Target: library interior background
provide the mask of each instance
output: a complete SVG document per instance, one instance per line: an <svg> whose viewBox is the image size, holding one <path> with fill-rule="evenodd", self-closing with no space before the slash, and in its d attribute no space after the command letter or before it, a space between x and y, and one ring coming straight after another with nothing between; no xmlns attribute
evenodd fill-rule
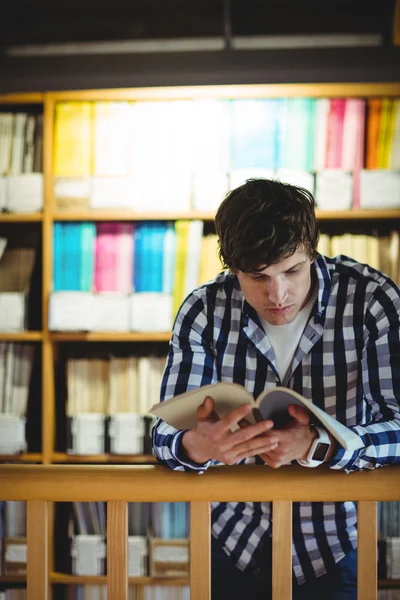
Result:
<svg viewBox="0 0 400 600"><path fill-rule="evenodd" d="M5 0L2 4L0 59L0 463L19 465L154 465L151 432L155 419L148 411L158 400L174 316L187 294L222 271L213 216L227 192L251 177L274 178L306 188L315 195L320 236L319 251L326 256L344 254L384 272L400 285L400 1L334 0L328 3L310 0L64 0L55 3ZM189 600L189 511L187 502L136 502L128 505L128 558L129 598L137 600ZM49 596L57 600L106 599L106 549L107 511L106 502L56 502L50 512ZM0 487L0 600L26 599L26 502L2 500ZM400 600L400 502L379 502L378 507L378 599Z"/></svg>

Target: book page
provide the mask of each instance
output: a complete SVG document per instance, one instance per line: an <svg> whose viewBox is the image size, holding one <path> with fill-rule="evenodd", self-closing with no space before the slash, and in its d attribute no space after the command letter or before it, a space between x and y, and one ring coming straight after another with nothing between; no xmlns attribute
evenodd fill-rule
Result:
<svg viewBox="0 0 400 600"><path fill-rule="evenodd" d="M244 404L256 404L251 394L241 386L236 384L219 382L221 383L207 385L180 395L153 406L150 412L156 416L161 418L177 429L190 429L195 427L197 423L196 414L197 409L203 402L207 396L211 396L215 403L215 409L220 418L221 417ZM248 415L247 420L253 423L255 422L252 415Z"/></svg>
<svg viewBox="0 0 400 600"><path fill-rule="evenodd" d="M287 407L291 404L302 406L308 410L313 414L310 419L310 423L315 423L320 422L332 435L338 442L343 447L347 450L353 451L363 447L363 443L360 437L351 430L295 391L280 387L275 389L270 390L258 399L257 403L264 420L271 419L275 421L277 428L285 426L290 418L287 421Z"/></svg>

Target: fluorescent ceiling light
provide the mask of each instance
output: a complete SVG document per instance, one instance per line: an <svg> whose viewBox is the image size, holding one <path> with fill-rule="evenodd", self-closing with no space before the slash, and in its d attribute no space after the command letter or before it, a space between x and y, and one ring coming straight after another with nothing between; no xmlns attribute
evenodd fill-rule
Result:
<svg viewBox="0 0 400 600"><path fill-rule="evenodd" d="M73 55L134 54L155 53L223 51L226 47L225 38L221 37L191 38L147 40L132 40L89 42L79 42L9 46L6 50L7 56L22 57L56 56ZM264 50L314 48L329 48L379 46L383 40L381 34L312 34L310 35L299 35L241 36L233 37L231 41L231 49L236 50Z"/></svg>
<svg viewBox="0 0 400 600"><path fill-rule="evenodd" d="M233 37L232 42L232 48L239 50L263 50L305 48L321 48L354 47L377 46L382 44L383 39L380 34L312 34L308 35L292 35L250 36L241 36Z"/></svg>
<svg viewBox="0 0 400 600"><path fill-rule="evenodd" d="M223 37L207 38L191 38L169 39L147 40L133 40L90 42L79 42L33 45L10 46L6 50L7 56L15 56L19 57L76 55L115 54L157 53L178 52L207 51L223 50L226 46Z"/></svg>

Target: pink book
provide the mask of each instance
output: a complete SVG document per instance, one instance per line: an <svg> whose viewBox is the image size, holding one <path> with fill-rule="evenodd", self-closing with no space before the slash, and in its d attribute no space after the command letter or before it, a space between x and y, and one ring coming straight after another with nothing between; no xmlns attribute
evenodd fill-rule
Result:
<svg viewBox="0 0 400 600"><path fill-rule="evenodd" d="M117 223L98 223L96 227L95 255L94 284L96 292L117 291Z"/></svg>
<svg viewBox="0 0 400 600"><path fill-rule="evenodd" d="M340 168L341 161L344 113L345 103L344 99L338 99L334 98L330 100L330 108L328 116L326 162L326 168Z"/></svg>
<svg viewBox="0 0 400 600"><path fill-rule="evenodd" d="M336 143L334 149L334 168L341 168L342 157L343 134L345 113L346 101L345 99L336 99L335 117L336 137Z"/></svg>
<svg viewBox="0 0 400 600"><path fill-rule="evenodd" d="M364 140L365 130L366 108L366 102L362 99L358 99L354 101L357 102L357 127L355 135L356 140L355 163L353 175L353 208L356 209L360 207L359 191L360 187L360 173L364 166Z"/></svg>
<svg viewBox="0 0 400 600"><path fill-rule="evenodd" d="M134 224L130 223L118 223L117 242L117 265L116 282L117 290L120 292L130 294L133 290L133 268L134 246Z"/></svg>

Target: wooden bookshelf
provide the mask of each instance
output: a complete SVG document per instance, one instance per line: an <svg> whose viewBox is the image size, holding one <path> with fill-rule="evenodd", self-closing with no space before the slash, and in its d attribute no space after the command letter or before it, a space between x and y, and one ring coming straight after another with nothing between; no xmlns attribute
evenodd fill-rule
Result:
<svg viewBox="0 0 400 600"><path fill-rule="evenodd" d="M378 584L379 588L399 588L400 586L400 579L382 579L378 581Z"/></svg>
<svg viewBox="0 0 400 600"><path fill-rule="evenodd" d="M52 463L69 463L73 464L86 463L109 464L156 464L156 458L152 455L120 455L110 454L88 455L75 455L59 452L55 452L52 456Z"/></svg>
<svg viewBox="0 0 400 600"><path fill-rule="evenodd" d="M70 101L130 101L163 100L219 99L289 98L300 97L328 98L355 97L369 98L381 96L400 97L400 81L393 83L329 83L167 87L95 90L76 90L44 93L0 94L0 105L14 105L42 104L44 111L43 145L44 151L44 208L42 213L27 214L19 213L0 213L0 224L38 223L42 233L42 331L29 331L18 333L0 332L0 341L24 341L41 342L42 366L42 451L38 453L27 453L16 456L0 456L0 461L21 463L28 462L71 464L91 463L108 465L117 464L152 464L156 462L155 457L150 455L121 456L106 454L91 456L78 456L55 451L56 424L55 364L59 344L79 342L128 343L133 344L147 342L161 345L169 342L171 332L51 332L48 328L48 298L52 288L53 250L53 224L57 221L67 222L78 221L139 221L152 220L173 221L179 219L199 219L209 223L214 220L215 212L169 212L165 211L140 213L123 209L62 211L54 208L53 177L53 146L55 106L57 102ZM342 233L355 222L362 222L372 230L375 222L397 229L400 221L400 210L358 210L344 211L317 211L317 219ZM50 552L49 579L52 584L107 584L106 576L93 577L62 574L54 571L51 563L52 552ZM189 585L188 579L167 579L143 577L129 579L129 583L140 585ZM25 582L25 576L2 576L0 583ZM383 580L378 583L381 588L400 587L400 580ZM50 518L49 527L53 532L53 524Z"/></svg>
<svg viewBox="0 0 400 600"><path fill-rule="evenodd" d="M21 463L27 463L25 462L34 463L38 463L42 462L42 458L43 458L41 453L21 453L23 454L5 455L0 455L0 462Z"/></svg>
<svg viewBox="0 0 400 600"><path fill-rule="evenodd" d="M26 575L0 575L0 584L15 583L22 583L26 582Z"/></svg>
<svg viewBox="0 0 400 600"><path fill-rule="evenodd" d="M106 342L168 342L171 336L170 332L145 332L141 333L137 332L64 332L57 333L53 332L49 333L49 337L52 342Z"/></svg>
<svg viewBox="0 0 400 600"><path fill-rule="evenodd" d="M105 575L99 576L84 576L72 575L55 572L50 572L50 582L54 584L68 584L72 585L81 584L107 584L107 578ZM183 578L162 578L140 577L128 577L129 584L143 585L168 586L189 586L189 579Z"/></svg>
<svg viewBox="0 0 400 600"><path fill-rule="evenodd" d="M182 86L120 89L86 90L74 90L49 93L45 95L47 100L54 102L69 101L130 101L161 100L220 99L244 99L298 97L313 97L317 98L332 97L360 97L393 96L399 95L400 83L385 82L361 83L323 83L279 84L249 84L227 85Z"/></svg>
<svg viewBox="0 0 400 600"><path fill-rule="evenodd" d="M136 213L129 211L114 210L110 209L109 211L66 212L58 211L52 214L54 221L135 221L152 220L173 221L179 219L189 219L187 220L199 219L205 221L213 221L215 217L215 213L192 212L172 213L164 212L156 213L152 212L148 213ZM377 220L400 219L400 209L374 210L353 209L348 211L329 211L317 210L316 213L318 220L339 220L343 221L352 220Z"/></svg>
<svg viewBox="0 0 400 600"><path fill-rule="evenodd" d="M174 212L147 212L139 213L125 210L115 209L117 210L110 209L100 211L96 210L84 212L55 211L52 216L55 221L145 221L151 220L172 221L180 219L192 220L197 219L205 221L213 221L216 213L208 212L182 212L178 213Z"/></svg>
<svg viewBox="0 0 400 600"><path fill-rule="evenodd" d="M6 105L9 104L40 104L44 102L44 93L28 92L26 93L20 93L0 94L0 104Z"/></svg>
<svg viewBox="0 0 400 600"><path fill-rule="evenodd" d="M27 223L42 222L43 218L43 213L0 213L0 223Z"/></svg>
<svg viewBox="0 0 400 600"><path fill-rule="evenodd" d="M12 332L6 332L0 331L0 341L13 342L19 342L26 341L31 342L42 341L43 337L43 333L40 331L34 331Z"/></svg>

